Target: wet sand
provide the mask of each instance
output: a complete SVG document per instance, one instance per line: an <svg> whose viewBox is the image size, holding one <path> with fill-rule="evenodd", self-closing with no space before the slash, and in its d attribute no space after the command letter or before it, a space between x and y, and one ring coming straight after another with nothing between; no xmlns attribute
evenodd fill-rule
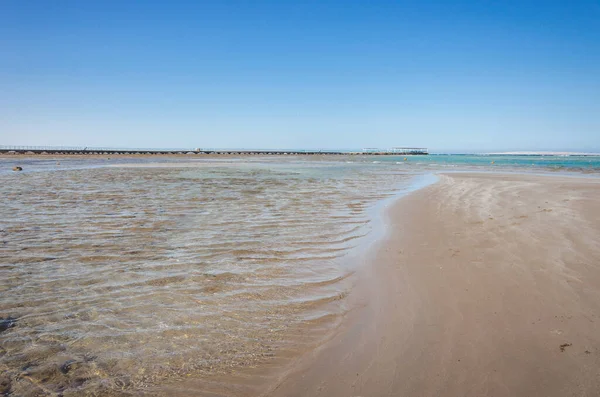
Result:
<svg viewBox="0 0 600 397"><path fill-rule="evenodd" d="M485 174L452 174L442 176L438 183L401 199L388 210L390 233L356 277L359 281L348 299L352 308L337 335L319 348L307 354L263 395L275 396L597 396L600 390L600 183L597 179Z"/></svg>

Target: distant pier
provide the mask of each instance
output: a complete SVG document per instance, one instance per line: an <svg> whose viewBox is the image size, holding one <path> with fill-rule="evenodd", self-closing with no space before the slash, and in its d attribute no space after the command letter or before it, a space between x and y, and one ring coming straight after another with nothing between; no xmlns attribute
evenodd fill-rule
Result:
<svg viewBox="0 0 600 397"><path fill-rule="evenodd" d="M428 148L396 147L389 149L368 148L364 148L360 154L373 154L377 155L379 154L386 155L428 155Z"/></svg>
<svg viewBox="0 0 600 397"><path fill-rule="evenodd" d="M324 150L271 150L267 149L263 150L241 149L205 149L201 148L191 149L160 149L138 148L111 148L89 147L64 147L42 146L0 146L0 154L19 154L42 155L428 155L427 148L399 148L383 149L367 148L360 151Z"/></svg>

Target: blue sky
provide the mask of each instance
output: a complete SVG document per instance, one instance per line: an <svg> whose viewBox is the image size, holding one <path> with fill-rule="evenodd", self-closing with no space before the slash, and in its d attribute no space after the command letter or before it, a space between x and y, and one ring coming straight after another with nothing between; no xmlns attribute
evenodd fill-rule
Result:
<svg viewBox="0 0 600 397"><path fill-rule="evenodd" d="M600 2L594 1L322 1L43 1L0 1L0 144L151 147L360 148L364 147L425 146L437 151L540 150L573 150L600 151Z"/></svg>

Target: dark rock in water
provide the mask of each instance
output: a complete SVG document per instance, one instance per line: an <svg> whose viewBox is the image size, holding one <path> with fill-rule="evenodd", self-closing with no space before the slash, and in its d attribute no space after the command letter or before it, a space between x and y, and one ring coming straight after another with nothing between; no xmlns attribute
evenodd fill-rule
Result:
<svg viewBox="0 0 600 397"><path fill-rule="evenodd" d="M21 171L23 170L22 167L18 166L16 166L11 169L14 171Z"/></svg>
<svg viewBox="0 0 600 397"><path fill-rule="evenodd" d="M62 366L61 364L60 371L64 374L66 374L73 369L76 369L79 364L79 362L75 360L67 360Z"/></svg>
<svg viewBox="0 0 600 397"><path fill-rule="evenodd" d="M0 375L0 395L5 396L7 396L11 394L11 381L8 375Z"/></svg>
<svg viewBox="0 0 600 397"><path fill-rule="evenodd" d="M15 326L16 324L17 319L9 316L10 317L4 318L0 318L0 332L3 332Z"/></svg>

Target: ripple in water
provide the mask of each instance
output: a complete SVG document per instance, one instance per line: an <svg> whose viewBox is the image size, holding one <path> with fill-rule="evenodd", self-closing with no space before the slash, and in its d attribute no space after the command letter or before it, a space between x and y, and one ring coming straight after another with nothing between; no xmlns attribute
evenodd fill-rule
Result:
<svg viewBox="0 0 600 397"><path fill-rule="evenodd" d="M314 329L333 327L344 310L343 299L349 287L346 253L371 229L366 210L408 179L408 175L379 165L321 164L298 165L240 165L235 167L137 168L101 168L2 175L0 220L0 393L19 395L110 395L133 394L170 380L208 376L255 365L270 358L288 346L323 334L294 332L299 325L318 324Z"/></svg>

